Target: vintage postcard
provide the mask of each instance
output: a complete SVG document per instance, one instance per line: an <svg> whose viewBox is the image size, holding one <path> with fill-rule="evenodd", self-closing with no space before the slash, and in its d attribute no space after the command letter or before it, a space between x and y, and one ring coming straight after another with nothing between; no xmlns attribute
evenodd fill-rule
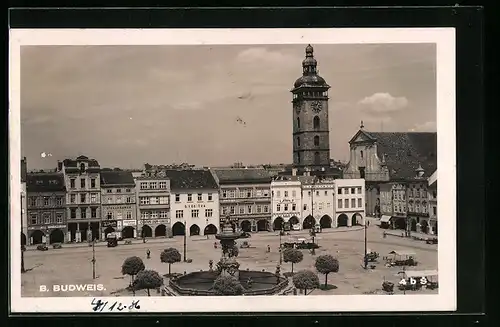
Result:
<svg viewBox="0 0 500 327"><path fill-rule="evenodd" d="M425 311L455 310L456 296L455 29L331 29L301 29L97 30L15 29L10 31L10 240L11 312L270 312Z"/></svg>

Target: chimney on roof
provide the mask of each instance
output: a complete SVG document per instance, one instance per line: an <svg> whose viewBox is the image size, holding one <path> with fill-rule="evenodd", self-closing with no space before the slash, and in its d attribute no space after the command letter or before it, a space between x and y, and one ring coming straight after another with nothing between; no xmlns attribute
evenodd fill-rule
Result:
<svg viewBox="0 0 500 327"><path fill-rule="evenodd" d="M420 163L418 167L415 171L416 171L416 177L421 178L422 178L425 172L425 170L421 167Z"/></svg>
<svg viewBox="0 0 500 327"><path fill-rule="evenodd" d="M63 164L59 159L57 162L57 171L62 171L63 165Z"/></svg>

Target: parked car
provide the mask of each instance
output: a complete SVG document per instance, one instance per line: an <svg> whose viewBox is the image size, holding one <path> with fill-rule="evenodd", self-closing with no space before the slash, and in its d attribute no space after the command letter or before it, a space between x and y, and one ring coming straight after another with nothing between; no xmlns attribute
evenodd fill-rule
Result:
<svg viewBox="0 0 500 327"><path fill-rule="evenodd" d="M48 249L48 247L46 245L42 244L41 244L37 246L37 250L42 251L47 251Z"/></svg>
<svg viewBox="0 0 500 327"><path fill-rule="evenodd" d="M118 238L116 234L114 233L109 233L106 237L107 243L107 247L116 247L118 244Z"/></svg>

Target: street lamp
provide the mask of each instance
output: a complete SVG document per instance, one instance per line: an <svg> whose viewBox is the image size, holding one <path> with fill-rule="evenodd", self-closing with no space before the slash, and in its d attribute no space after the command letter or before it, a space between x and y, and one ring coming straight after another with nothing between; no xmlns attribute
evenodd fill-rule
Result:
<svg viewBox="0 0 500 327"><path fill-rule="evenodd" d="M93 275L93 279L96 279L96 265L95 248L95 237L92 241L92 248L93 256L91 261L92 263Z"/></svg>
<svg viewBox="0 0 500 327"><path fill-rule="evenodd" d="M284 234L284 227L282 223L281 228L281 230L279 232L279 261L280 267L282 264L282 259L283 261L282 254L282 234Z"/></svg>
<svg viewBox="0 0 500 327"><path fill-rule="evenodd" d="M367 249L367 232L366 215L364 218L364 268L366 271L368 264L368 259L367 254L368 256Z"/></svg>
<svg viewBox="0 0 500 327"><path fill-rule="evenodd" d="M186 245L187 237L187 225L185 220L184 223L184 231L183 248L183 259L185 263L187 260L186 255L186 251L187 243Z"/></svg>

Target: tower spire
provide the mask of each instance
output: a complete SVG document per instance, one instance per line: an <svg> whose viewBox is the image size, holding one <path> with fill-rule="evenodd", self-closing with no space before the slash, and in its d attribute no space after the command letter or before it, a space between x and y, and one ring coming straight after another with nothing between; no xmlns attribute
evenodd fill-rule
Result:
<svg viewBox="0 0 500 327"><path fill-rule="evenodd" d="M309 44L305 49L306 57L303 61L302 63L303 69L303 74L304 76L311 75L317 75L317 62L315 58L314 57L314 51L313 47Z"/></svg>
<svg viewBox="0 0 500 327"><path fill-rule="evenodd" d="M364 125L363 120L361 120L360 125L360 129L364 129L365 126Z"/></svg>

